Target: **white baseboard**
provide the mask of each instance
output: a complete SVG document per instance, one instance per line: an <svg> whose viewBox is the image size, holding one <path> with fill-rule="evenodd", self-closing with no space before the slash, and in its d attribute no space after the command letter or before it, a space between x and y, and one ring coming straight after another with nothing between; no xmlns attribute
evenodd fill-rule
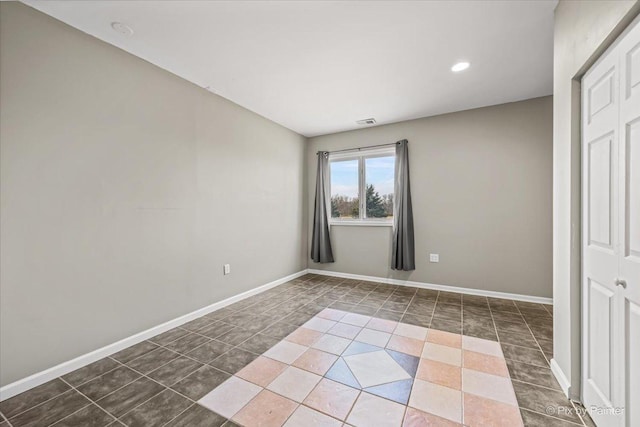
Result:
<svg viewBox="0 0 640 427"><path fill-rule="evenodd" d="M557 362L552 358L550 362L550 368L565 395L569 398L570 394L570 382L566 376Z"/></svg>
<svg viewBox="0 0 640 427"><path fill-rule="evenodd" d="M547 304L553 304L553 299L551 298L501 292L459 287L455 286L434 284L428 283L402 280L396 279L362 275L324 270L308 269L309 273L350 279L370 281L398 285L427 289L451 292L463 293L463 294L484 296L496 298L510 299L520 301Z"/></svg>
<svg viewBox="0 0 640 427"><path fill-rule="evenodd" d="M234 303L285 283L307 273L307 270L303 270L218 302L212 304L126 338L70 360L6 385L0 388L0 402L5 400L53 379L64 375L103 358L164 332Z"/></svg>

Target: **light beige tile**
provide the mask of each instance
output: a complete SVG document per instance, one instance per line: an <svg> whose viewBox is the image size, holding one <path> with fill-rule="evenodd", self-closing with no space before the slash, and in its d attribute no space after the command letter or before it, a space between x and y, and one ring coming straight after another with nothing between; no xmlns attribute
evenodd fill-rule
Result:
<svg viewBox="0 0 640 427"><path fill-rule="evenodd" d="M350 340L340 337L332 335L325 334L312 345L312 349L313 348L327 352L332 354L339 355L344 351L351 342Z"/></svg>
<svg viewBox="0 0 640 427"><path fill-rule="evenodd" d="M462 427L462 425L458 423L418 410L414 408L408 407L406 411L404 421L402 427Z"/></svg>
<svg viewBox="0 0 640 427"><path fill-rule="evenodd" d="M462 372L460 367L428 359L421 359L417 370L416 377L421 380L437 384L457 390L461 390L461 384Z"/></svg>
<svg viewBox="0 0 640 427"><path fill-rule="evenodd" d="M323 335L323 333L318 331L313 330L302 327L300 327L285 338L285 340L301 345L309 347Z"/></svg>
<svg viewBox="0 0 640 427"><path fill-rule="evenodd" d="M334 418L302 405L300 405L286 422L284 427L338 427L342 426L342 423Z"/></svg>
<svg viewBox="0 0 640 427"><path fill-rule="evenodd" d="M436 384L416 379L414 383L409 402L409 406L447 419L458 423L462 423L462 393L458 390L453 389Z"/></svg>
<svg viewBox="0 0 640 427"><path fill-rule="evenodd" d="M324 375L338 358L338 356L312 348L301 355L293 364L294 366L319 375Z"/></svg>
<svg viewBox="0 0 640 427"><path fill-rule="evenodd" d="M227 418L231 418L263 389L256 385L237 377L233 376L227 380L212 391L203 397L197 403Z"/></svg>
<svg viewBox="0 0 640 427"><path fill-rule="evenodd" d="M315 330L323 333L327 331L333 327L337 322L331 320L315 317L308 321L302 326L305 328Z"/></svg>
<svg viewBox="0 0 640 427"><path fill-rule="evenodd" d="M467 350L463 350L463 367L469 369L475 370L498 376L509 377L509 372L505 361L502 357L497 357L482 353Z"/></svg>
<svg viewBox="0 0 640 427"><path fill-rule="evenodd" d="M450 364L456 366L461 366L461 350L455 348L427 342L425 343L421 357L424 358Z"/></svg>
<svg viewBox="0 0 640 427"><path fill-rule="evenodd" d="M292 363L306 351L309 348L289 341L283 340L265 352L263 355L272 359L288 364Z"/></svg>
<svg viewBox="0 0 640 427"><path fill-rule="evenodd" d="M386 347L392 350L411 355L416 357L420 357L422 353L424 342L420 340L405 337L397 335L392 335Z"/></svg>
<svg viewBox="0 0 640 427"><path fill-rule="evenodd" d="M399 323L393 333L397 335L424 341L427 337L428 329L426 328L414 325Z"/></svg>
<svg viewBox="0 0 640 427"><path fill-rule="evenodd" d="M302 402L313 389L321 379L321 377L310 372L294 367L289 367L273 381L269 385L267 389L293 400L297 402Z"/></svg>
<svg viewBox="0 0 640 427"><path fill-rule="evenodd" d="M343 323L338 323L332 327L327 333L341 337L349 339L355 338L362 328L360 327Z"/></svg>
<svg viewBox="0 0 640 427"><path fill-rule="evenodd" d="M464 393L464 425L477 426L514 427L523 427L523 422L518 407L496 401L471 394Z"/></svg>
<svg viewBox="0 0 640 427"><path fill-rule="evenodd" d="M345 419L352 407L358 396L360 391L334 381L324 378L318 384L314 389L307 397L304 401L304 404L319 411L341 420Z"/></svg>
<svg viewBox="0 0 640 427"><path fill-rule="evenodd" d="M337 321L341 320L341 319L348 313L343 311L329 308L327 308L318 313L317 317L319 317L330 320Z"/></svg>
<svg viewBox="0 0 640 427"><path fill-rule="evenodd" d="M396 427L401 425L405 410L405 406L364 392L362 392L358 398L352 410L347 419L347 423L356 427Z"/></svg>
<svg viewBox="0 0 640 427"><path fill-rule="evenodd" d="M265 357L260 356L255 360L238 372L236 376L260 386L265 387L282 372L285 370L288 365L278 361Z"/></svg>
<svg viewBox="0 0 640 427"><path fill-rule="evenodd" d="M462 349L469 350L490 355L504 358L500 344L497 342L474 337L466 336L462 336Z"/></svg>
<svg viewBox="0 0 640 427"><path fill-rule="evenodd" d="M463 368L462 373L462 389L465 393L469 393L515 406L517 406L517 402L514 390L510 379L473 370Z"/></svg>
<svg viewBox="0 0 640 427"><path fill-rule="evenodd" d="M234 416L232 420L237 423L245 427L281 427L284 423L295 410L298 404L286 398L271 392L267 390L263 390Z"/></svg>
<svg viewBox="0 0 640 427"><path fill-rule="evenodd" d="M384 319L377 318L373 318L366 324L366 328L377 330L383 332L392 333L397 326L398 322Z"/></svg>
<svg viewBox="0 0 640 427"><path fill-rule="evenodd" d="M354 340L357 341L373 345L380 347L385 347L391 336L391 334L366 328L363 328Z"/></svg>
<svg viewBox="0 0 640 427"><path fill-rule="evenodd" d="M338 427L343 426L341 422L324 414L302 405L300 405L291 416L284 425L284 427Z"/></svg>
<svg viewBox="0 0 640 427"><path fill-rule="evenodd" d="M427 335L427 342L429 342L447 346L457 348L461 348L462 335L434 329L430 329Z"/></svg>
<svg viewBox="0 0 640 427"><path fill-rule="evenodd" d="M347 313L341 320L342 323L350 324L355 326L364 327L371 319L372 317L354 313Z"/></svg>

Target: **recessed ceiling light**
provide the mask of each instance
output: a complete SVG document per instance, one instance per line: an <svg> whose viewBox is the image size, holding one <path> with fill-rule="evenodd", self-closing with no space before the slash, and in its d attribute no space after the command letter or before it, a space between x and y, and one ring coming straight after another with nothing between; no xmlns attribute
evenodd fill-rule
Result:
<svg viewBox="0 0 640 427"><path fill-rule="evenodd" d="M451 67L451 71L456 72L460 72L465 70L469 68L470 67L470 63L468 62L459 62L457 63Z"/></svg>
<svg viewBox="0 0 640 427"><path fill-rule="evenodd" d="M120 22L111 22L111 27L117 32L123 35L127 36L131 36L134 32L132 28L125 24Z"/></svg>

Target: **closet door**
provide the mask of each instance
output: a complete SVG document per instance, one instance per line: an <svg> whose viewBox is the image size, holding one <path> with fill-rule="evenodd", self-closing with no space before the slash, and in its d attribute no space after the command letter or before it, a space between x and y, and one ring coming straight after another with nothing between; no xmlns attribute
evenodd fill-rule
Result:
<svg viewBox="0 0 640 427"><path fill-rule="evenodd" d="M621 41L619 46L620 70L620 116L619 120L620 138L619 164L620 200L619 216L620 232L620 255L618 279L618 290L621 301L621 320L623 324L620 332L623 336L622 360L623 374L620 382L624 392L625 421L627 426L640 426L640 204L640 25L636 25Z"/></svg>
<svg viewBox="0 0 640 427"><path fill-rule="evenodd" d="M582 142L583 172L583 278L583 400L587 408L593 406L612 410L621 403L616 378L621 377L620 364L617 360L620 344L618 334L621 326L617 315L619 311L615 280L618 274L619 260L618 219L618 196L619 104L618 87L619 73L618 60L615 50L605 55L583 78L582 87L583 112L582 116L583 134ZM622 426L621 421L614 416L593 418L599 426Z"/></svg>
<svg viewBox="0 0 640 427"><path fill-rule="evenodd" d="M582 390L584 403L598 426L640 426L640 282L640 26L636 20L629 28L587 73L582 82L583 224L583 359Z"/></svg>

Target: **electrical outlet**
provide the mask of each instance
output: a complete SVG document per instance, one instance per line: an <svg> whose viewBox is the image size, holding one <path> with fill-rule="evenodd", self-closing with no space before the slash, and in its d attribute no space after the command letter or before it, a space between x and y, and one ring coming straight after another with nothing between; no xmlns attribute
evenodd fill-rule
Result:
<svg viewBox="0 0 640 427"><path fill-rule="evenodd" d="M231 273L231 271L230 264L224 264L223 269L224 275L227 275Z"/></svg>
<svg viewBox="0 0 640 427"><path fill-rule="evenodd" d="M435 254L431 253L429 256L429 258L430 262L434 263L438 263L439 261L439 254Z"/></svg>

